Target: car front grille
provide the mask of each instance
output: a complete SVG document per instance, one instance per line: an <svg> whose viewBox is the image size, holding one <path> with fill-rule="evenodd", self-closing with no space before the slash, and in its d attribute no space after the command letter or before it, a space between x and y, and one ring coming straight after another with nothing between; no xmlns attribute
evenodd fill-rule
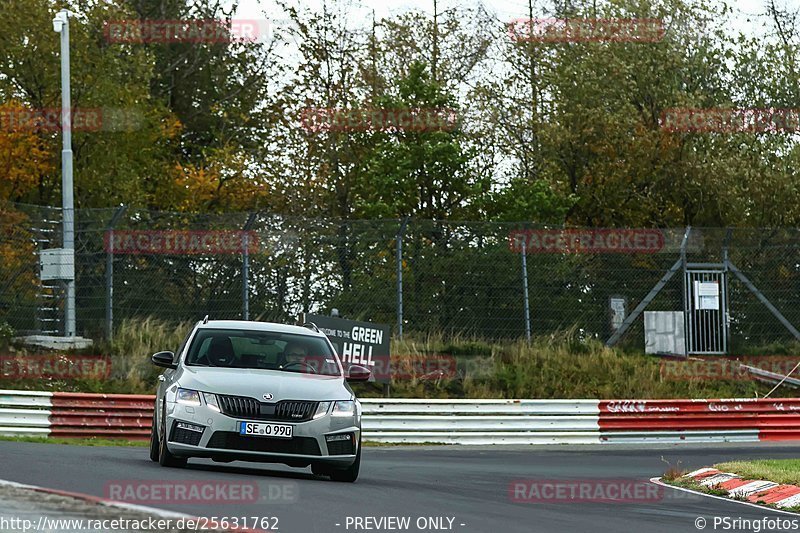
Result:
<svg viewBox="0 0 800 533"><path fill-rule="evenodd" d="M317 407L317 402L299 401L282 401L277 403L275 411L276 420L295 420L299 421L311 419Z"/></svg>
<svg viewBox="0 0 800 533"><path fill-rule="evenodd" d="M252 398L235 396L218 395L219 406L223 414L236 417L255 418L260 415L260 402Z"/></svg>
<svg viewBox="0 0 800 533"><path fill-rule="evenodd" d="M217 395L220 409L227 416L257 420L303 422L311 419L317 408L318 402L286 400L275 403L263 403L253 398L237 396Z"/></svg>
<svg viewBox="0 0 800 533"><path fill-rule="evenodd" d="M315 438L309 437L294 437L290 439L283 439L260 437L246 437L234 432L215 431L207 444L207 448L255 452L265 452L321 456L320 448Z"/></svg>

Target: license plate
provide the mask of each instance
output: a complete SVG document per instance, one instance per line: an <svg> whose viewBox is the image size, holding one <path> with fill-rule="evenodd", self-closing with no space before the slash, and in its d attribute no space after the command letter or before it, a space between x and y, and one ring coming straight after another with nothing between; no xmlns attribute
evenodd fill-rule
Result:
<svg viewBox="0 0 800 533"><path fill-rule="evenodd" d="M241 436L254 436L280 438L292 438L292 434L293 426L288 425L263 423L241 422L239 430Z"/></svg>

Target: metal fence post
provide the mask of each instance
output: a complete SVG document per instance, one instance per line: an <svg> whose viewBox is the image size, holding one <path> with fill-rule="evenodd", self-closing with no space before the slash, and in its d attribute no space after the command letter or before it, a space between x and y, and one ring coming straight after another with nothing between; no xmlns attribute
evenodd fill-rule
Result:
<svg viewBox="0 0 800 533"><path fill-rule="evenodd" d="M396 247L397 295L397 326L398 338L403 338L403 275L402 264L403 258L402 247L404 234L409 218L406 217L402 220L400 228L396 237Z"/></svg>
<svg viewBox="0 0 800 533"><path fill-rule="evenodd" d="M242 242L243 246L242 275L242 312L243 320L249 320L250 313L249 310L249 248L250 244L249 239L249 232L255 220L256 213L251 213L248 218L243 229L243 233Z"/></svg>
<svg viewBox="0 0 800 533"><path fill-rule="evenodd" d="M111 341L113 337L113 283L114 239L114 229L119 219L128 208L124 205L117 208L107 227L106 266L106 332L107 340Z"/></svg>
<svg viewBox="0 0 800 533"><path fill-rule="evenodd" d="M525 330L527 342L530 342L531 338L531 328L530 307L529 300L528 277L527 266L526 239L523 235L521 250L522 262L522 276L524 295Z"/></svg>

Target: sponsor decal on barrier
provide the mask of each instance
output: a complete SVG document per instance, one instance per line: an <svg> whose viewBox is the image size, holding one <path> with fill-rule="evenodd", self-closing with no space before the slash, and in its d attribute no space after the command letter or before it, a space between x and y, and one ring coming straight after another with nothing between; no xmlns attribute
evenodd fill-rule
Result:
<svg viewBox="0 0 800 533"><path fill-rule="evenodd" d="M548 43L585 42L657 42L664 38L665 30L664 22L660 19L648 18L635 19L609 18L517 18L508 23L508 33L512 40L520 42L530 41Z"/></svg>
<svg viewBox="0 0 800 533"><path fill-rule="evenodd" d="M241 254L245 249L250 253L257 253L260 249L260 242L258 233L252 231L224 230L217 231L211 230L196 231L188 230L115 230L106 232L104 239L105 251L109 253L139 255L157 254L180 255L204 255Z"/></svg>
<svg viewBox="0 0 800 533"><path fill-rule="evenodd" d="M611 420L616 415L628 415L667 414L684 415L690 418L693 414L710 413L751 413L778 414L784 412L800 412L800 399L789 398L779 399L740 398L742 399L686 399L664 400L604 400L599 403L601 422L605 419ZM642 416L641 420L646 420L647 416Z"/></svg>
<svg viewBox="0 0 800 533"><path fill-rule="evenodd" d="M458 115L455 110L442 108L395 109L373 108L361 108L345 110L332 108L307 108L302 111L301 118L301 125L306 131L313 132L331 131L340 132L391 131L414 131L418 132L435 131L453 131L458 125Z"/></svg>
<svg viewBox="0 0 800 533"><path fill-rule="evenodd" d="M659 501L664 498L664 491L663 487L653 484L646 480L624 479L596 479L566 480L529 479L525 480L514 480L509 484L508 493L510 500L515 503L610 503L614 504L639 503Z"/></svg>
<svg viewBox="0 0 800 533"><path fill-rule="evenodd" d="M657 412L675 412L679 411L679 407L675 406L667 406L654 404L650 404L646 401L623 400L621 401L609 401L606 407L607 412L614 413L634 413Z"/></svg>
<svg viewBox="0 0 800 533"><path fill-rule="evenodd" d="M664 234L658 229L598 229L594 230L572 229L532 229L530 230L513 230L509 236L509 245L512 252L519 253L524 249L527 254L548 253L570 253L574 254L587 253L639 253L650 254L658 252L664 247Z"/></svg>
<svg viewBox="0 0 800 533"><path fill-rule="evenodd" d="M109 358L102 356L86 356L61 354L31 355L0 355L0 379L59 379L63 380L76 379L106 379L110 378L112 362Z"/></svg>
<svg viewBox="0 0 800 533"><path fill-rule="evenodd" d="M104 487L104 497L112 500L136 504L232 504L255 503L294 503L298 500L299 488L298 483L290 481L274 482L245 480L240 481L202 480L117 480L107 482Z"/></svg>

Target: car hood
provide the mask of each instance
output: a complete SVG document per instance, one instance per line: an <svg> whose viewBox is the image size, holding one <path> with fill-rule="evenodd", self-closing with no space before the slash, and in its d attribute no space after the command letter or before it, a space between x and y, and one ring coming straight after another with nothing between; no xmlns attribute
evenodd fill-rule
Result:
<svg viewBox="0 0 800 533"><path fill-rule="evenodd" d="M180 387L212 393L251 397L265 402L263 395L268 393L274 396L269 402L284 400L348 400L353 397L341 377L310 375L309 374L255 369L201 367L184 367L177 381Z"/></svg>

